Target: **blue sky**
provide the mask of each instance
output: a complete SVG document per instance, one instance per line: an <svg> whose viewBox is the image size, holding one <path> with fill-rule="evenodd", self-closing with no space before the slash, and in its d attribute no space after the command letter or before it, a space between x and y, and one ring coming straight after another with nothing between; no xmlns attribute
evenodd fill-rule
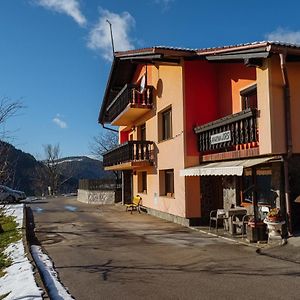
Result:
<svg viewBox="0 0 300 300"><path fill-rule="evenodd" d="M0 98L7 97L13 100L21 100L25 106L16 117L9 120L5 126L12 134L14 146L41 158L43 157L43 145L59 143L62 156L83 155L90 155L89 144L93 136L100 134L102 129L96 122L111 64L111 48L107 19L112 23L116 50L124 50L159 45L198 48L218 46L265 40L279 40L300 44L300 20L299 15L300 3L293 1L284 2L280 1L268 1L254 0L250 2L233 0L222 1L172 0L109 0L105 1L95 0L0 0Z"/></svg>

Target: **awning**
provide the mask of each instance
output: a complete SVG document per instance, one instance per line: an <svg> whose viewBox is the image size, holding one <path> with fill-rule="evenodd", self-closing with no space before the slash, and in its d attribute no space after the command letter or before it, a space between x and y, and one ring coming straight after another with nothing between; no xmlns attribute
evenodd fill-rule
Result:
<svg viewBox="0 0 300 300"><path fill-rule="evenodd" d="M238 176L242 176L244 167L246 168L265 163L275 158L276 157L266 157L262 158L259 158L243 160L226 161L209 163L200 165L195 167L185 168L187 169L180 170L180 176L231 176L235 175Z"/></svg>

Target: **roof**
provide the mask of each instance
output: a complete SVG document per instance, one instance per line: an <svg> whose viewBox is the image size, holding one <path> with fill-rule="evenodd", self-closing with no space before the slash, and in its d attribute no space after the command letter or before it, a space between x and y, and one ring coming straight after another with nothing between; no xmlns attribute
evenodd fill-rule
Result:
<svg viewBox="0 0 300 300"><path fill-rule="evenodd" d="M180 59L204 59L212 61L252 59L260 59L269 57L273 53L279 53L284 51L291 56L300 56L300 45L276 41L256 41L254 42L216 47L195 49L189 48L159 46L115 52L114 59L107 84L98 120L102 124L106 123L105 114L105 109L113 100L123 86L130 81L136 69L137 65L142 63L167 62L180 62Z"/></svg>
<svg viewBox="0 0 300 300"><path fill-rule="evenodd" d="M145 48L135 49L123 51L115 52L115 56L118 57L122 57L134 55L141 55L159 53L171 53L179 55L188 54L196 54L197 50L198 49L184 48L178 47L158 46L153 46L155 47Z"/></svg>
<svg viewBox="0 0 300 300"><path fill-rule="evenodd" d="M148 48L136 49L119 52L115 52L115 55L110 73L105 92L98 120L99 123L103 124L106 122L105 117L105 109L118 93L123 86L130 81L137 67L138 63L150 63L164 61L179 63L180 58L187 57L193 57L197 56L196 49L180 48L160 46L154 46L156 47Z"/></svg>
<svg viewBox="0 0 300 300"><path fill-rule="evenodd" d="M171 51L180 55L185 54L183 53L190 54L194 54L201 55L205 54L219 53L225 51L230 51L246 49L253 49L261 47L276 46L293 49L300 49L300 44L295 44L277 41L253 41L255 42L237 44L233 45L228 45L215 47L197 48L176 47L166 46L155 46L147 48L134 49L130 50L115 52L115 57L122 57L134 55L148 54L152 54L163 51Z"/></svg>
<svg viewBox="0 0 300 300"><path fill-rule="evenodd" d="M254 41L256 42L238 44L234 45L229 45L217 47L203 48L197 49L197 54L200 55L207 54L218 53L226 51L231 51L245 49L254 49L259 47L278 46L286 48L296 49L300 49L300 45L298 44L287 43L278 41Z"/></svg>

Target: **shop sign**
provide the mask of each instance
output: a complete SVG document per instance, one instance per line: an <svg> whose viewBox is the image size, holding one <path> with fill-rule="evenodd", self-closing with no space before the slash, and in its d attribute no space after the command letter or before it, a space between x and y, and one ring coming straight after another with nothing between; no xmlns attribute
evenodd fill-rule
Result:
<svg viewBox="0 0 300 300"><path fill-rule="evenodd" d="M217 144L225 142L231 141L231 132L229 131L226 131L216 134L210 136L210 141L211 145Z"/></svg>

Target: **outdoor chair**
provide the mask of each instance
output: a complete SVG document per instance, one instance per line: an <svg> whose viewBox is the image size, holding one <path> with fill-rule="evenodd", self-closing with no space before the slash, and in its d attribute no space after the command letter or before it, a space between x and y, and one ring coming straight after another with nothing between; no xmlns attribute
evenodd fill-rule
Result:
<svg viewBox="0 0 300 300"><path fill-rule="evenodd" d="M126 211L128 211L128 209L131 209L131 215L133 211L133 210L137 210L140 214L141 213L140 210L140 206L142 198L138 195L137 195L135 196L134 196L131 203L127 204L126 205Z"/></svg>
<svg viewBox="0 0 300 300"><path fill-rule="evenodd" d="M219 220L222 220L223 228L225 228L225 226L224 221L228 219L228 218L224 209L218 209L216 210L212 210L210 213L209 226L209 230L211 230L212 224L212 222L215 222L215 228L217 232L218 230L218 226Z"/></svg>
<svg viewBox="0 0 300 300"><path fill-rule="evenodd" d="M242 238L244 238L244 236L247 232L247 226L248 222L251 217L254 217L254 215L247 214L243 216L241 217L243 218L238 218L237 216L233 216L232 222L233 226L238 227L241 229Z"/></svg>

